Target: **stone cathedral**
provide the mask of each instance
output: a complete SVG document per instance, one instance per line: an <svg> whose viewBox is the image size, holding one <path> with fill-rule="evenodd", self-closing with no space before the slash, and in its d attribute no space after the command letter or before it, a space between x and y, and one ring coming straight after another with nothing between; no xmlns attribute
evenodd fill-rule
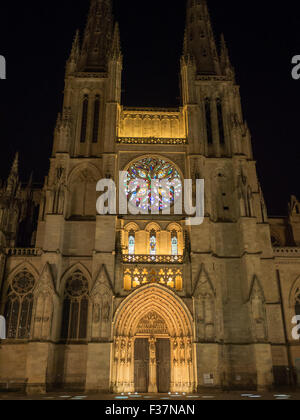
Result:
<svg viewBox="0 0 300 420"><path fill-rule="evenodd" d="M42 189L35 189L31 180L24 186L19 179L17 154L7 180L0 183L0 314L6 318L6 339L0 341L0 389L23 389L29 393L41 393L56 389L79 390L89 392L141 392L146 393L193 392L212 387L223 389L259 389L300 383L300 343L292 338L292 319L300 313L300 204L296 197L291 198L288 215L279 219L268 216L252 152L250 131L243 117L239 89L223 35L219 48L216 44L206 0L188 0L181 66L181 106L175 109L161 108L127 108L121 104L122 55L118 24L114 21L111 0L92 0L84 35L76 34L66 68L63 108L57 119L49 172ZM119 171L127 171L129 179L205 179L205 217L202 225L188 226L185 214L99 215L96 211L96 183L102 179L111 179L118 183ZM158 200L161 210L164 202L160 194Z"/></svg>

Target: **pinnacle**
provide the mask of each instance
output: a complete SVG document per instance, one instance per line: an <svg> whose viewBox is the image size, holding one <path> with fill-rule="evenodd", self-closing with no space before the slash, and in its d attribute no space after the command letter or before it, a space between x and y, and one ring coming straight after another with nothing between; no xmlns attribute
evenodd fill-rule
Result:
<svg viewBox="0 0 300 420"><path fill-rule="evenodd" d="M13 163L10 173L10 175L14 174L18 174L19 164L19 152L16 152L16 153Z"/></svg>

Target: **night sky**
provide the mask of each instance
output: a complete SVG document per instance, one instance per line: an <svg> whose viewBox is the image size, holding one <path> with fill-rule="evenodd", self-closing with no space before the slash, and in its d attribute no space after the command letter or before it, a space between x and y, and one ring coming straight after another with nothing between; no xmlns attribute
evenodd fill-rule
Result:
<svg viewBox="0 0 300 420"><path fill-rule="evenodd" d="M299 172L300 145L300 81L294 81L291 77L291 60L294 55L300 55L300 1L280 2L266 1L208 0L216 37L224 32L241 90L244 114L252 133L255 158L258 162L259 173L270 215L285 215L289 196L294 193L300 197ZM65 63L69 54L73 37L77 28L84 29L90 0L52 0L48 2L34 1L1 2L0 39L0 55L4 55L7 61L7 80L0 80L0 177L6 177L15 152L19 149L22 181L26 181L33 169L36 182L42 183L43 177L47 174L56 118L61 109ZM179 106L179 61L182 47L185 18L185 0L115 0L115 15L120 24L122 48L124 57L123 88L123 104L129 106Z"/></svg>

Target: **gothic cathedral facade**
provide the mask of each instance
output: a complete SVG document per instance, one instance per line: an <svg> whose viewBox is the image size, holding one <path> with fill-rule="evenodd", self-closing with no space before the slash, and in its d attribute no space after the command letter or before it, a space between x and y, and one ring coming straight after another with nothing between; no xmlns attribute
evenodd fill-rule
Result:
<svg viewBox="0 0 300 420"><path fill-rule="evenodd" d="M217 49L206 0L188 0L183 53L181 59L181 106L175 109L127 108L121 104L122 57L118 24L114 22L111 0L92 0L83 40L77 32L67 64L63 108L56 125L49 173L41 190L34 189L31 182L24 188L19 181L17 155L7 181L0 184L0 314L6 317L8 337L0 342L0 388L23 388L29 393L45 392L55 388L84 390L88 392L194 392L211 387L230 389L268 388L278 384L296 384L300 379L300 346L292 337L292 318L300 313L300 203L292 196L289 216L275 219L268 216L253 157L250 132L243 116L239 90L224 38ZM177 179L205 179L205 217L202 225L187 226L185 215L99 215L96 211L96 183L102 179L111 179L118 183L119 171L127 171L130 177Z"/></svg>

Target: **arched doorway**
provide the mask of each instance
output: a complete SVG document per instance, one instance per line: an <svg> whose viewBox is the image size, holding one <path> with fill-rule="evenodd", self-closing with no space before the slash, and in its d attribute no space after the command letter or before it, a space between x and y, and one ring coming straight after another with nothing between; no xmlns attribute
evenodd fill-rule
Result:
<svg viewBox="0 0 300 420"><path fill-rule="evenodd" d="M162 392L193 392L196 386L195 371L195 353L193 339L192 317L184 302L172 291L164 286L156 284L149 284L133 292L119 307L114 317L114 339L112 355L111 387L114 392L147 392L151 393Z"/></svg>

